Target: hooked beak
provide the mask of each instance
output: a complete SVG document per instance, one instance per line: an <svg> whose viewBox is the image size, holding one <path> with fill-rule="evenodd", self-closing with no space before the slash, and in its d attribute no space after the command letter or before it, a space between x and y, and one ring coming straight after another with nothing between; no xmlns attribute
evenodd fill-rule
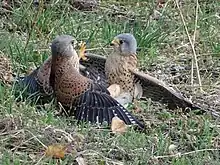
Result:
<svg viewBox="0 0 220 165"><path fill-rule="evenodd" d="M118 38L114 38L114 39L111 43L110 45L113 46L119 46L120 44L120 42Z"/></svg>

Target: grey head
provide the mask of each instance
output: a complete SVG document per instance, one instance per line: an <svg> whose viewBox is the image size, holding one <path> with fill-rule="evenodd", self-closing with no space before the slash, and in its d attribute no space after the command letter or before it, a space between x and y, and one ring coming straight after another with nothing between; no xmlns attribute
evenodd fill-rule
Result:
<svg viewBox="0 0 220 165"><path fill-rule="evenodd" d="M52 56L73 56L75 52L75 48L74 50L76 43L77 45L77 42L75 38L69 35L59 35L61 36L57 36L52 42L51 46Z"/></svg>
<svg viewBox="0 0 220 165"><path fill-rule="evenodd" d="M136 54L137 46L137 42L134 36L130 33L124 33L117 35L111 43L111 45L113 45L115 50L120 52L123 56L124 55Z"/></svg>

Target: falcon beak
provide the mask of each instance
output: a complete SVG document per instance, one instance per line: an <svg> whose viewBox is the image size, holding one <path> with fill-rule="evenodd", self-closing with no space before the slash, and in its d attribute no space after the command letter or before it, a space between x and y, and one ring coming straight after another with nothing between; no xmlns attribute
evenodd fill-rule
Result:
<svg viewBox="0 0 220 165"><path fill-rule="evenodd" d="M110 45L113 46L119 46L120 44L120 42L118 38L114 38L114 39L111 43Z"/></svg>

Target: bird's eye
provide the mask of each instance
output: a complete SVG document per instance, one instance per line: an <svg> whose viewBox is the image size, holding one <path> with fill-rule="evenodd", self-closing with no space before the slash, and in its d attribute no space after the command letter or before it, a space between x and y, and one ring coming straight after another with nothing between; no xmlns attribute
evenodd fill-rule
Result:
<svg viewBox="0 0 220 165"><path fill-rule="evenodd" d="M75 44L73 40L72 39L71 43L74 47L74 43Z"/></svg>
<svg viewBox="0 0 220 165"><path fill-rule="evenodd" d="M125 42L122 40L119 41L121 45L122 44Z"/></svg>

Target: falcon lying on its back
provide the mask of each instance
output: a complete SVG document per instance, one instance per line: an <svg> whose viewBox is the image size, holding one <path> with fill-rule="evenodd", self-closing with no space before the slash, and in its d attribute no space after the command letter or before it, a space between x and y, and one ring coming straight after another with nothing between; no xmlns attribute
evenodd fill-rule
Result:
<svg viewBox="0 0 220 165"><path fill-rule="evenodd" d="M111 44L114 48L113 52L106 58L105 57L87 53L86 56L87 60L80 60L80 64L84 65L84 72L91 76L92 79L103 78L98 82L106 86L114 84L120 85L121 93L129 94L134 98L151 98L152 100L167 104L170 109L174 109L178 107L184 109L188 108L193 109L200 109L200 108L191 103L188 99L185 98L178 92L169 87L159 80L151 76L138 71L137 64L137 59L136 55L137 43L135 37L129 33L120 34L115 37ZM218 114L213 114L218 116ZM106 81L108 82L106 85Z"/></svg>

